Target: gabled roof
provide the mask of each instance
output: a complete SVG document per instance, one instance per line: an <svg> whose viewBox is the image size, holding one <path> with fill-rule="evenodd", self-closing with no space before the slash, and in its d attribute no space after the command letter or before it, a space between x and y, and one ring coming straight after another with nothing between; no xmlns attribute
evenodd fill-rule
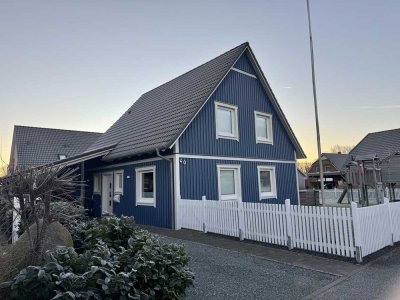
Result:
<svg viewBox="0 0 400 300"><path fill-rule="evenodd" d="M145 153L153 152L157 149L167 149L172 147L219 85L244 52L248 51L252 62L275 109L296 149L298 158L304 158L305 155L292 131L263 74L250 48L248 43L244 43L196 68L144 94L86 151L90 151L114 144L118 144L105 158L110 160Z"/></svg>
<svg viewBox="0 0 400 300"><path fill-rule="evenodd" d="M349 154L331 153L323 153L322 156L324 156L329 159L334 166L335 166L338 171L343 171L347 161L350 156Z"/></svg>
<svg viewBox="0 0 400 300"><path fill-rule="evenodd" d="M360 156L366 156L375 155L381 159L400 151L400 127L399 129L395 129L377 132L367 134L351 151L350 153L353 157Z"/></svg>
<svg viewBox="0 0 400 300"><path fill-rule="evenodd" d="M69 157L75 156L83 152L101 136L101 133L56 129L21 126L15 126L14 129L13 145L15 146L15 154L17 157L17 165L22 166L37 166L52 163L59 160L58 155L65 155Z"/></svg>

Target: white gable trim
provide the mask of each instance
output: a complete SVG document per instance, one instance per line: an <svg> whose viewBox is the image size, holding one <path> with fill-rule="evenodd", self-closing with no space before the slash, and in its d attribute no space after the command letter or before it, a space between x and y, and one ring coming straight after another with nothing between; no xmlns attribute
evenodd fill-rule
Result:
<svg viewBox="0 0 400 300"><path fill-rule="evenodd" d="M252 74L241 70L233 67L230 69L232 70L245 75L256 79L258 78L256 76Z"/></svg>

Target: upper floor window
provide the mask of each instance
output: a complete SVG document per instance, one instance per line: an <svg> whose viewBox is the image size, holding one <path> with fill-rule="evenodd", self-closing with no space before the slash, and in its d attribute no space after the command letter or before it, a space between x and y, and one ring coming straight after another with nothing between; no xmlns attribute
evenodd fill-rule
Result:
<svg viewBox="0 0 400 300"><path fill-rule="evenodd" d="M272 121L272 117L270 114L259 112L255 112L255 123L256 139L256 143L264 143L273 144L273 138Z"/></svg>
<svg viewBox="0 0 400 300"><path fill-rule="evenodd" d="M123 194L123 170L119 170L114 172L114 193L117 194Z"/></svg>
<svg viewBox="0 0 400 300"><path fill-rule="evenodd" d="M238 125L237 106L230 105L223 103L215 102L216 126L216 138L233 139L239 140L238 133Z"/></svg>

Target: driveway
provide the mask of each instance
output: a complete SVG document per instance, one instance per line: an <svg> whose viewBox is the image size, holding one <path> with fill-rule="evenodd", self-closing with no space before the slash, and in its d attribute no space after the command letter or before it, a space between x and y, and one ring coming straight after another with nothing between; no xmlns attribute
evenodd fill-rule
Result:
<svg viewBox="0 0 400 300"><path fill-rule="evenodd" d="M313 255L300 251L289 251L285 249L247 241L243 241L187 230L176 231L172 230L146 227L152 232L160 235L165 241L184 244L191 258L190 266L195 273L195 286L188 292L188 299L349 299L353 300L364 299L400 299L400 246L388 248L368 259L368 263L361 265L355 264L353 260L346 260Z"/></svg>
<svg viewBox="0 0 400 300"><path fill-rule="evenodd" d="M288 264L275 262L259 257L188 241L165 237L164 240L177 243L184 244L189 254L192 258L190 266L195 273L195 286L190 291L188 295L188 299L299 299L317 290L338 279L338 276L304 268L293 266Z"/></svg>
<svg viewBox="0 0 400 300"><path fill-rule="evenodd" d="M350 276L341 278L332 287L323 289L309 298L326 299L352 299L356 300L360 299L400 299L400 247L388 248L383 255L372 261Z"/></svg>

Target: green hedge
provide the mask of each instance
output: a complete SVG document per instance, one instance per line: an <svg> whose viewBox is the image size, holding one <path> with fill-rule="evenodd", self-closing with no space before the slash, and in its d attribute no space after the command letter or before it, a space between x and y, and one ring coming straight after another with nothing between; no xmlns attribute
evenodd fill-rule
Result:
<svg viewBox="0 0 400 300"><path fill-rule="evenodd" d="M42 267L31 266L24 269L17 275L13 282L7 284L11 289L12 299L85 299L180 299L184 297L186 289L193 284L194 275L187 266L190 259L187 255L183 246L174 244L166 244L147 232L136 227L132 218L123 217L119 218L113 217L99 220L90 224L84 233L83 247L87 249L79 254L72 248L60 247L50 255L53 261Z"/></svg>

